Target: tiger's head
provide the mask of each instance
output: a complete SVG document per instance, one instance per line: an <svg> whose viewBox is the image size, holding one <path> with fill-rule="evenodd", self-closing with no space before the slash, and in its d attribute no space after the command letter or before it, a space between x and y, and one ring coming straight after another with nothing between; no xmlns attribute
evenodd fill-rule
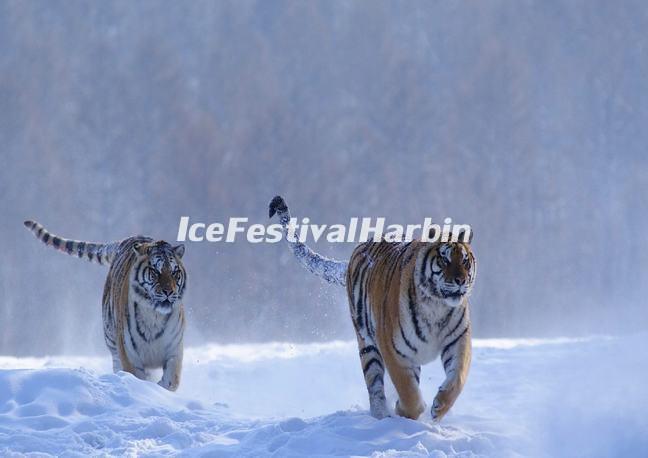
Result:
<svg viewBox="0 0 648 458"><path fill-rule="evenodd" d="M419 274L419 284L424 295L442 300L448 307L455 307L461 304L463 300L469 296L472 291L474 281L476 274L476 262L469 242L455 241L439 242L430 243L430 247L420 259ZM448 240L459 240L452 237Z"/></svg>
<svg viewBox="0 0 648 458"><path fill-rule="evenodd" d="M146 300L142 301L161 314L169 314L181 301L186 286L186 273L181 259L184 253L184 245L173 246L164 241L146 243L137 243L133 248L136 255L131 285L134 293Z"/></svg>

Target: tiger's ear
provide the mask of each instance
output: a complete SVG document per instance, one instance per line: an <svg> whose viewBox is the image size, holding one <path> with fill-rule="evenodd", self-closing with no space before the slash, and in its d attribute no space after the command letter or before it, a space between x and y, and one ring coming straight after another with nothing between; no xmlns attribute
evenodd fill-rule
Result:
<svg viewBox="0 0 648 458"><path fill-rule="evenodd" d="M136 242L133 246L133 250L137 255L142 256L146 255L148 251L149 245L149 244L144 243L140 242Z"/></svg>
<svg viewBox="0 0 648 458"><path fill-rule="evenodd" d="M182 244L178 244L180 245L175 246L172 248L174 253L178 258L182 258L184 254L185 250L185 246Z"/></svg>

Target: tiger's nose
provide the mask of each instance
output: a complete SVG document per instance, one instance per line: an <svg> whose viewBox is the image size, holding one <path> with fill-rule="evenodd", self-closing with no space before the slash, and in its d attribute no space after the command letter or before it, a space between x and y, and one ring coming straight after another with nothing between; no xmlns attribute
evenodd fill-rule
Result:
<svg viewBox="0 0 648 458"><path fill-rule="evenodd" d="M173 291L172 290L162 289L162 292L168 297L172 295L173 293Z"/></svg>
<svg viewBox="0 0 648 458"><path fill-rule="evenodd" d="M462 286L465 282L465 278L463 277L458 276L456 277L455 278L455 282L458 286Z"/></svg>

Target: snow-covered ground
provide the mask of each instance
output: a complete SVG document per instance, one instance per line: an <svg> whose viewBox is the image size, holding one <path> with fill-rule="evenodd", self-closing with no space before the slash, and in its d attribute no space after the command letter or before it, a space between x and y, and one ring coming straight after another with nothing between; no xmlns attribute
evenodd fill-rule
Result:
<svg viewBox="0 0 648 458"><path fill-rule="evenodd" d="M187 349L182 386L177 394L166 392L153 383L140 381L126 373L111 374L108 357L0 358L0 456L27 453L75 456L101 455L274 456L552 456L648 456L648 365L647 334L622 338L535 340L476 340L473 364L466 389L448 416L439 424L432 423L429 413L418 422L396 417L378 421L368 416L366 395L354 341L322 344L209 345ZM428 404L443 377L438 361L423 368L422 387Z"/></svg>

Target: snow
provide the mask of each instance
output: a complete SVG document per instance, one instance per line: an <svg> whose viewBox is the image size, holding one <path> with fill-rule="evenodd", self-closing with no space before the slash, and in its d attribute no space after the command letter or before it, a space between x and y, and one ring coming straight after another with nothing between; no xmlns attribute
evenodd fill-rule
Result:
<svg viewBox="0 0 648 458"><path fill-rule="evenodd" d="M31 453L76 456L98 455L273 456L434 456L646 456L648 452L648 358L645 348L646 334L620 338L598 337L585 339L523 340L476 340L473 364L466 389L442 423L432 422L428 411L418 422L396 417L378 421L367 415L368 404L354 341L313 344L206 345L187 349L181 389L173 394L150 382L141 381L126 373L111 374L109 357L0 358L0 455ZM422 389L428 404L443 378L439 362L423 367ZM394 387L389 387L390 406L395 401Z"/></svg>

